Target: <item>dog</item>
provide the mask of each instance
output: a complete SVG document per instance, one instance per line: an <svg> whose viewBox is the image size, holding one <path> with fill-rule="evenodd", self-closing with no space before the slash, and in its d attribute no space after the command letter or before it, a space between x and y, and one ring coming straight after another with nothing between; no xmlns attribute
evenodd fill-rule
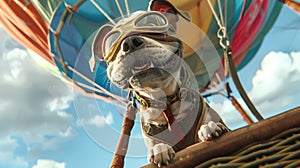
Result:
<svg viewBox="0 0 300 168"><path fill-rule="evenodd" d="M188 66L183 59L183 46L182 42L176 35L176 25L179 16L189 20L188 15L184 12L177 9L168 1L162 1L154 0L150 2L148 11L141 11L134 13L129 17L120 19L115 25L105 25L100 29L96 35L93 46L93 52L95 56L107 62L107 75L112 83L122 89L132 92L134 100L138 101L138 105L145 145L147 146L149 161L158 165L158 166L167 165L171 162L176 152L200 141L207 141L219 136L229 131L222 121L219 116L204 100L200 94L192 79L193 75ZM157 11L159 6L163 6L165 10L162 12Z"/></svg>

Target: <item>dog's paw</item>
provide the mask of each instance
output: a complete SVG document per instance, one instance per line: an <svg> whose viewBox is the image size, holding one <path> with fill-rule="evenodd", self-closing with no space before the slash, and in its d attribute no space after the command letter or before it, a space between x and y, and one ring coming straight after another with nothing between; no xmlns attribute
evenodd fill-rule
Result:
<svg viewBox="0 0 300 168"><path fill-rule="evenodd" d="M212 121L209 121L208 124L203 125L201 126L199 131L198 132L198 136L199 138L202 142L214 139L216 137L218 137L225 133L229 131L229 130L226 126L221 123L220 122L216 123Z"/></svg>
<svg viewBox="0 0 300 168"><path fill-rule="evenodd" d="M149 161L156 164L160 167L163 165L168 165L171 161L173 158L175 154L175 152L171 146L167 144L161 143L154 145L150 151L148 156L149 158L150 156Z"/></svg>

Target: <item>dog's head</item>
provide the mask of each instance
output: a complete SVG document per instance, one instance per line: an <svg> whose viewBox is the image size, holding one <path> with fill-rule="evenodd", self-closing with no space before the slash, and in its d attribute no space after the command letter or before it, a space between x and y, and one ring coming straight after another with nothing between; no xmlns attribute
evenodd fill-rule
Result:
<svg viewBox="0 0 300 168"><path fill-rule="evenodd" d="M188 20L188 15L185 13L176 9L172 4L166 1L160 1L154 0L150 2L149 11L138 11L125 18L121 18L115 25L108 24L101 27L95 37L93 45L93 55L107 62L108 66L107 71L108 76L112 83L121 88L126 89L130 87L137 88L159 88L168 87L167 85L171 83L179 70L181 60L183 53L183 48L182 43L176 36L176 24L180 15Z"/></svg>

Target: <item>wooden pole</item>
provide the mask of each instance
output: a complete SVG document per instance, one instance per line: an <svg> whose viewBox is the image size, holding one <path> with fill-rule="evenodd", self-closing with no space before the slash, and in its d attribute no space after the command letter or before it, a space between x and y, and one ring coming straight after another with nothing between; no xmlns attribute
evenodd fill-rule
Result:
<svg viewBox="0 0 300 168"><path fill-rule="evenodd" d="M233 105L241 115L244 121L245 121L249 124L250 124L254 123L252 119L250 117L245 111L236 99L232 96L230 98Z"/></svg>
<svg viewBox="0 0 300 168"><path fill-rule="evenodd" d="M291 0L278 0L283 3L295 11L299 14L300 14L300 2L298 2Z"/></svg>
<svg viewBox="0 0 300 168"><path fill-rule="evenodd" d="M124 166L124 160L127 152L130 135L132 129L134 125L134 121L136 116L136 109L131 105L130 104L127 108L124 118L122 126L122 129L119 141L117 147L115 151L114 157L111 164L111 168L123 168Z"/></svg>
<svg viewBox="0 0 300 168"><path fill-rule="evenodd" d="M255 142L258 142L269 139L282 132L289 129L293 128L300 127L300 107L299 107L273 117L247 126L231 132L229 132L214 140L195 144L182 150L175 154L173 161L167 166L164 168L187 168L194 167L206 161L216 157L227 156L231 154L240 150L246 146ZM140 167L142 168L158 168L158 166L154 164L150 164Z"/></svg>

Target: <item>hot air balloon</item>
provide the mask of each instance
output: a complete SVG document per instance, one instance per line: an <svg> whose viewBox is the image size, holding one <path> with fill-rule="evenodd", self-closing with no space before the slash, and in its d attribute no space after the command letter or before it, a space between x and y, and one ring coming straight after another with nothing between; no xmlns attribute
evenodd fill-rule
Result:
<svg viewBox="0 0 300 168"><path fill-rule="evenodd" d="M113 1L109 0L47 0L43 1L33 0L20 1L16 0L5 0L0 3L0 22L3 26L20 44L36 53L50 64L55 69L60 73L59 77L63 79L66 83L71 84L78 90L86 94L108 102L120 102L124 105L128 103L127 92L114 86L109 80L106 73L107 64L100 60L94 59L95 71L91 70L92 45L97 37L97 30L104 24L117 22L118 18L125 17L136 11L148 9L149 0L117 0ZM179 23L178 28L178 33L180 37L186 38L189 43L184 45L184 59L191 69L196 77L199 88L204 92L215 86L210 80L217 75L220 75L220 68L228 62L228 67L225 66L225 71L230 71L235 78L237 87L242 88L238 81L236 72L248 64L250 60L254 58L266 35L279 15L282 5L279 1L263 0L244 1L240 0L231 1L209 0L189 0L185 1L175 0L168 0L181 10L188 12L191 16L193 26L195 26L205 34L205 38L200 38L196 35L189 32L186 22ZM164 0L157 1L157 3L152 9L159 11L164 11ZM195 50L204 51L205 55L200 56L206 60L204 61L199 60L199 56L195 55ZM248 99L244 91L241 91L243 98ZM262 119L258 113L257 119ZM225 59L225 63L219 60ZM224 73L222 78L228 74Z"/></svg>

